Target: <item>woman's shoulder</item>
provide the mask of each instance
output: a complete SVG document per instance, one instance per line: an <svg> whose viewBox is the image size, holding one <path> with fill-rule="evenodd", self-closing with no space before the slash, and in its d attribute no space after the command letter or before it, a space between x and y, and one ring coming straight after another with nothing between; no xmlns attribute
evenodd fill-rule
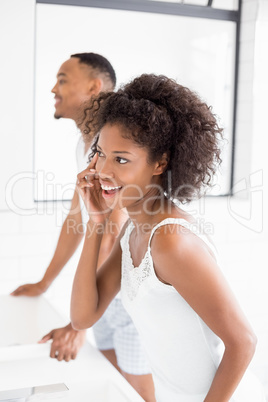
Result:
<svg viewBox="0 0 268 402"><path fill-rule="evenodd" d="M184 218L180 217L169 216L160 221L154 228L151 234L150 245L152 251L156 250L161 253L162 252L167 253L167 251L171 252L174 248L180 250L187 248L192 245L196 241L196 237L194 233L191 228L192 223Z"/></svg>
<svg viewBox="0 0 268 402"><path fill-rule="evenodd" d="M194 217L176 206L172 206L172 208L167 212L156 217L153 229L151 234L151 238L154 242L158 241L162 241L168 244L172 239L176 239L176 241L183 241L184 237L183 235L191 233L195 224L196 224Z"/></svg>
<svg viewBox="0 0 268 402"><path fill-rule="evenodd" d="M178 280L183 284L185 280L190 281L195 275L199 275L198 271L204 269L200 266L207 263L211 263L215 264L216 261L212 252L206 244L188 228L179 224L173 224L168 221L168 225L163 225L157 228L154 235L151 240L151 249L150 249L155 271L157 276L163 282L175 286ZM172 222L175 218L171 219Z"/></svg>
<svg viewBox="0 0 268 402"><path fill-rule="evenodd" d="M190 259L192 255L207 253L214 257L214 253L211 248L205 233L202 232L202 228L200 228L197 221L189 214L174 213L165 216L154 228L151 234L150 243L151 252L153 257L162 259L171 258L175 258L181 261ZM213 243L210 244L213 248Z"/></svg>

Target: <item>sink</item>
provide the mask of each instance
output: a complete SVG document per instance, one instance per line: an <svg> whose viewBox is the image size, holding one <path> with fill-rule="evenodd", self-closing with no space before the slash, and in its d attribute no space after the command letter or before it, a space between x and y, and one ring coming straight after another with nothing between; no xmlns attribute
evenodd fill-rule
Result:
<svg viewBox="0 0 268 402"><path fill-rule="evenodd" d="M30 298L25 296L17 297L6 295L0 295L0 320L1 324L0 339L0 361L17 359L31 356L36 357L48 355L50 344L36 344L46 333L53 329L67 324L52 306L44 296Z"/></svg>
<svg viewBox="0 0 268 402"><path fill-rule="evenodd" d="M138 402L142 402L143 400L139 395L134 392L130 392L133 390L126 389L111 381L102 379L93 382L89 381L81 383L73 384L70 387L68 394L66 394L64 402L82 401L99 402ZM55 399L50 400L50 402L59 402Z"/></svg>
<svg viewBox="0 0 268 402"><path fill-rule="evenodd" d="M115 402L113 401L122 402L132 402L134 401L139 402L141 401L139 397L134 399L118 386L110 381L101 380L103 381L89 381L82 383L72 384L69 390L64 384L56 384L44 386L10 390L11 391L0 391L0 402L35 402L44 401L57 402L61 399L65 402L71 402L79 400L88 400L89 397L91 402Z"/></svg>
<svg viewBox="0 0 268 402"><path fill-rule="evenodd" d="M31 402L43 400L50 399L54 396L57 398L64 397L66 396L66 391L68 391L68 387L63 383L57 384L51 384L43 386L32 387L2 391L0 391L0 402L26 402L31 401Z"/></svg>

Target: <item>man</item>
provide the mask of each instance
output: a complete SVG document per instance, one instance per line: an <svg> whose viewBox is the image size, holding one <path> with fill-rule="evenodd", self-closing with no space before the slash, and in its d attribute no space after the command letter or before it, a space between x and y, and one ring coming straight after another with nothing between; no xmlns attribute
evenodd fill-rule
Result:
<svg viewBox="0 0 268 402"><path fill-rule="evenodd" d="M103 316L93 328L97 346L113 365L118 368L128 381L146 401L154 401L154 389L151 375L139 343L139 337L130 318L123 308L121 302L120 297L116 297ZM51 90L55 95L55 119L69 118L74 120L79 128L81 121L82 104L101 91L112 91L116 83L116 75L109 61L102 56L92 53L73 54L58 70L56 86ZM78 193L76 190L71 203L70 211L63 224L54 255L42 279L38 283L22 285L10 294L17 296L37 296L46 291L71 257L80 243L84 235L81 226L86 223L86 218L83 219L83 205L80 201ZM85 331L75 331L69 322L67 326L53 330L42 338L41 343L52 339L50 357L68 361L76 358L78 352L85 340ZM116 211L111 214L110 223L111 231L105 234L101 247L101 258L98 262L99 266L106 259L110 252L115 239L127 217L123 212ZM78 171L86 168L90 143L85 144L81 136L77 148Z"/></svg>

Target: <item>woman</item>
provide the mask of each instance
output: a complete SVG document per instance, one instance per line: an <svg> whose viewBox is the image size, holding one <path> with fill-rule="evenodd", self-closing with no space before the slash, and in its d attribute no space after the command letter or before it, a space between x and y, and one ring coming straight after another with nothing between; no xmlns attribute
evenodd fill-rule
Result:
<svg viewBox="0 0 268 402"><path fill-rule="evenodd" d="M71 307L72 325L78 329L90 327L99 319L120 288L122 301L140 334L152 369L156 392L156 400L163 402L224 402L228 401L255 402L264 400L260 385L251 377L238 386L254 354L256 338L218 267L212 245L204 235L192 230L196 225L192 217L176 205L174 201L186 202L202 192L204 186L209 185L220 158L219 142L221 131L211 110L190 90L163 76L143 75L115 93L101 94L88 109L89 117L86 123L88 130L97 134L93 147L93 157L87 169L78 175L78 186L91 217L89 222L83 250L74 281ZM101 239L106 227L106 221L112 210L126 208L129 219L115 245L110 257L96 273L97 256ZM92 248L96 257L92 259Z"/></svg>

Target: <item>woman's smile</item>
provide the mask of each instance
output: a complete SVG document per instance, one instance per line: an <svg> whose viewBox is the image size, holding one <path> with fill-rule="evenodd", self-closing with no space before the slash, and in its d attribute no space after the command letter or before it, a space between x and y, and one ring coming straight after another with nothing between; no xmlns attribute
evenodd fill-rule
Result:
<svg viewBox="0 0 268 402"><path fill-rule="evenodd" d="M134 208L143 201L147 193L150 193L150 186L157 181L155 174L155 163L148 163L149 158L147 149L141 147L132 140L126 137L128 133L122 126L106 124L102 129L98 140L97 149L98 157L96 167L99 177L100 186L102 191L102 196L105 200L111 209Z"/></svg>
<svg viewBox="0 0 268 402"><path fill-rule="evenodd" d="M102 195L104 199L106 199L113 198L122 188L122 186L117 186L105 185L101 183L100 183L102 191Z"/></svg>

